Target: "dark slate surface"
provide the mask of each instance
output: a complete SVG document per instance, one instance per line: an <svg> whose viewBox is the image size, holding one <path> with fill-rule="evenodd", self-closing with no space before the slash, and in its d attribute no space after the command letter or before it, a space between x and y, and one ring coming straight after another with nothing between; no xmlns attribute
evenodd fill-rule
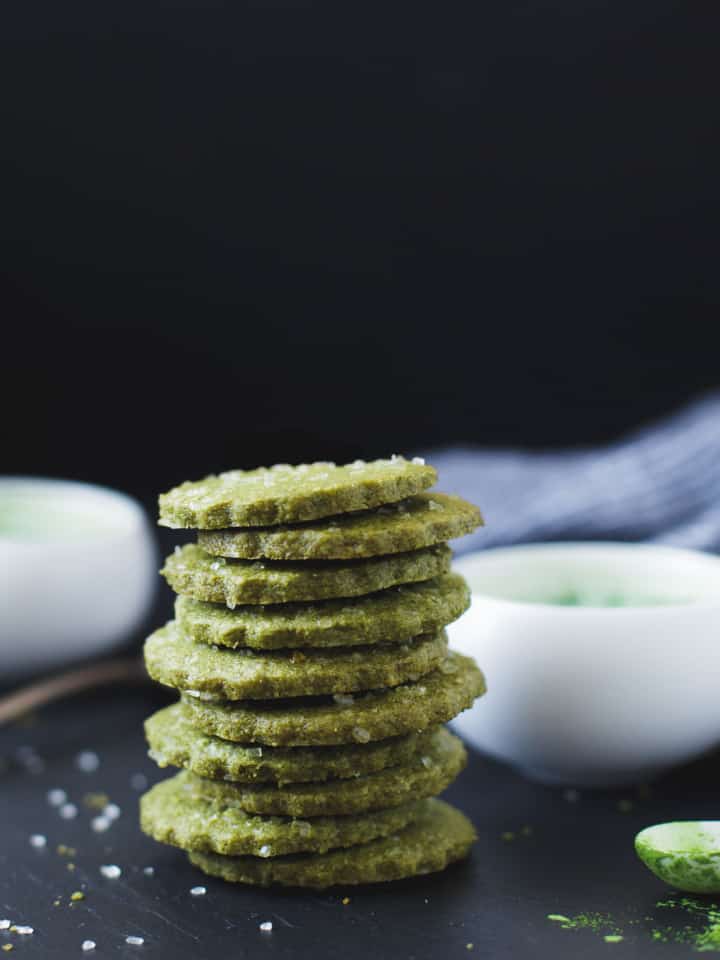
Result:
<svg viewBox="0 0 720 960"><path fill-rule="evenodd" d="M690 946L652 941L652 928L689 923L685 912L654 906L669 893L635 859L631 843L635 832L646 824L667 818L712 817L718 814L716 765L712 757L655 785L649 796L633 792L581 795L572 803L562 791L530 784L505 767L477 756L448 796L474 818L481 834L471 861L437 876L385 886L318 893L261 890L228 886L195 872L179 851L159 846L140 834L137 821L138 790L131 785L132 776L142 772L151 783L163 775L146 759L141 719L163 702L163 696L148 687L87 696L45 709L32 723L0 729L0 756L6 759L0 780L0 917L35 927L32 937L0 933L0 943L13 942L15 957L69 958L87 956L203 958L415 958L446 957L551 958L605 957L662 958L689 957ZM556 912L571 916L584 912L610 913L626 937L621 944L606 944L602 931L562 930L546 916ZM91 791L104 792L123 809L119 820L104 834L93 833L83 797ZM46 799L48 789L61 786L79 808L78 818L64 821ZM90 749L101 759L97 770L86 774L75 766L78 752ZM118 880L105 879L99 872L100 864L118 864L124 872ZM34 832L48 836L46 849L33 849L28 839ZM82 954L81 942L89 937L98 943L94 954ZM124 944L128 933L145 937L142 948ZM207 886L207 895L193 898L188 890L198 883ZM61 842L78 850L71 858L56 853ZM82 890L86 898L69 907L70 893ZM271 934L260 933L259 924L268 919L274 924ZM154 866L154 877L142 872L145 866Z"/></svg>

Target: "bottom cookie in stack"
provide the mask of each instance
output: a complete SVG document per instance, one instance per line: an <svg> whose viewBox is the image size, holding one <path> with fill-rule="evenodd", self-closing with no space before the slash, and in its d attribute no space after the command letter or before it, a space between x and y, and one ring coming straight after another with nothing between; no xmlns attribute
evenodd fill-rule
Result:
<svg viewBox="0 0 720 960"><path fill-rule="evenodd" d="M434 797L453 781L467 763L461 741L440 724L457 714L485 690L482 675L472 660L449 652L438 667L417 680L381 690L332 696L296 697L270 700L214 701L184 693L182 702L155 713L145 724L151 755L159 765L185 767L180 774L155 786L141 801L142 829L156 840L186 849L192 862L206 872L235 882L321 887L335 884L359 884L407 877L440 870L467 854L475 836L471 823L460 813Z"/></svg>
<svg viewBox="0 0 720 960"><path fill-rule="evenodd" d="M206 873L229 881L263 886L276 885L324 888L335 885L354 885L403 879L440 871L453 863L466 857L476 837L473 825L460 811L439 799L428 799L419 805L411 822L405 827L387 836L348 848L336 849L326 853L280 856L267 860L250 856L229 857L211 853L190 853L190 861Z"/></svg>

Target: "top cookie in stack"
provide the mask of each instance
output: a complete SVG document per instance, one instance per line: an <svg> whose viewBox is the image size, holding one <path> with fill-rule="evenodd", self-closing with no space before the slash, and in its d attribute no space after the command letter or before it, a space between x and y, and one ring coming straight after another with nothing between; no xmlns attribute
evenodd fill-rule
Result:
<svg viewBox="0 0 720 960"><path fill-rule="evenodd" d="M478 509L456 497L425 492L436 480L436 472L422 461L395 458L339 466L323 463L231 472L182 485L160 497L160 524L175 528L198 528L198 543L176 549L162 572L178 595L175 620L148 638L145 655L151 677L182 692L182 702L157 713L146 724L151 753L160 764L182 766L186 771L154 788L142 799L142 827L156 839L183 847L202 870L232 880L314 886L390 879L438 870L468 852L474 829L459 812L431 798L446 787L463 767L466 755L458 739L439 727L484 691L483 677L470 659L448 652L444 627L464 612L470 599L463 579L450 571L450 551L444 541L470 532L483 522Z"/></svg>

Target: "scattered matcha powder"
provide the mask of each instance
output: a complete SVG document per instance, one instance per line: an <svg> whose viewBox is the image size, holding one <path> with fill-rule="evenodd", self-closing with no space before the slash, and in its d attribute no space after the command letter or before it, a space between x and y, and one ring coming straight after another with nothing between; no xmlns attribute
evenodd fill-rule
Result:
<svg viewBox="0 0 720 960"><path fill-rule="evenodd" d="M678 896L656 903L657 908L678 909L683 910L692 917L700 920L706 925L700 929L692 925L688 925L680 929L669 927L652 929L652 939L659 942L676 942L689 944L698 952L720 952L720 907L716 903L696 899L692 897Z"/></svg>
<svg viewBox="0 0 720 960"><path fill-rule="evenodd" d="M533 829L530 825L525 824L518 830L508 830L501 833L501 839L506 842L511 842L520 837L528 838L533 835Z"/></svg>
<svg viewBox="0 0 720 960"><path fill-rule="evenodd" d="M570 917L560 914L548 914L546 918L560 924L561 928L567 930L589 930L594 933L609 936L621 936L621 930L609 915L600 913L583 913Z"/></svg>
<svg viewBox="0 0 720 960"><path fill-rule="evenodd" d="M659 943L673 943L689 945L696 952L720 952L720 906L715 903L685 896L678 896L657 902L655 906L659 909L670 909L683 911L694 921L683 926L671 925L653 927L650 932L651 941ZM547 919L556 923L564 930L589 930L603 937L604 942L611 944L623 942L624 938L621 928L609 915L598 913L585 913L570 917L557 913L547 914ZM638 923L630 919L629 924ZM653 920L647 916L644 920Z"/></svg>

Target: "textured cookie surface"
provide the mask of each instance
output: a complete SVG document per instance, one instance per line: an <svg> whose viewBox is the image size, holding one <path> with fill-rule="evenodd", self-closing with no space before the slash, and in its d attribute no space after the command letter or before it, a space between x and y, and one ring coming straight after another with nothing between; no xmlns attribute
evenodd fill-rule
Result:
<svg viewBox="0 0 720 960"><path fill-rule="evenodd" d="M401 644L299 651L255 651L245 648L235 650L212 646L184 637L179 631L175 622L171 621L147 638L144 650L145 663L149 674L153 679L168 686L229 700L259 699L308 696L349 692L395 686L420 677L436 668L447 656L447 640L444 631L434 636L426 635Z"/></svg>
<svg viewBox="0 0 720 960"><path fill-rule="evenodd" d="M369 462L359 461L343 466L323 462L297 465L278 465L246 471L236 470L179 485L159 497L160 524L168 527L212 529L237 526L261 526L308 521L335 514L370 509L414 495L433 485L437 478L436 470L420 461L409 461L401 457Z"/></svg>
<svg viewBox="0 0 720 960"><path fill-rule="evenodd" d="M208 854L190 854L190 861L206 873L230 881L262 886L279 885L322 889L338 885L344 886L395 880L441 871L450 864L467 856L476 836L472 823L459 811L440 800L428 800L418 817L408 826L389 837L375 840L361 846L335 850L325 854L310 854L282 857L266 860L255 857L230 857Z"/></svg>
<svg viewBox="0 0 720 960"><path fill-rule="evenodd" d="M259 649L347 646L399 641L427 633L435 633L460 616L469 606L470 592L463 578L454 572L427 581L390 588L348 601L344 599L330 599L313 603L240 606L232 610L221 604L205 602L182 596L176 597L175 616L182 633L202 642L229 647L251 647Z"/></svg>
<svg viewBox="0 0 720 960"><path fill-rule="evenodd" d="M330 698L244 702L210 702L186 694L182 695L192 723L206 733L231 741L279 746L315 746L370 742L420 731L450 719L471 705L485 690L484 676L471 658L451 652L438 669L422 678L419 682L344 698L341 704Z"/></svg>
<svg viewBox="0 0 720 960"><path fill-rule="evenodd" d="M392 807L439 794L453 781L465 766L467 756L461 741L444 728L437 728L423 752L415 755L406 763L357 778L317 783L302 783L283 788L271 785L248 785L194 777L193 783L196 795L239 807L247 813L311 818L335 815L351 815Z"/></svg>
<svg viewBox="0 0 720 960"><path fill-rule="evenodd" d="M470 533L483 522L479 509L459 497L436 493L423 493L415 497L369 511L326 518L299 526L280 526L256 529L226 529L215 531L199 531L198 542L202 549L214 555L236 558L253 559L264 558L289 561L306 559L323 560L362 558L417 550Z"/></svg>
<svg viewBox="0 0 720 960"><path fill-rule="evenodd" d="M448 572L452 553L446 545L439 545L412 552L362 560L289 562L237 560L213 557L194 544L186 544L169 556L161 572L175 592L200 600L224 603L231 607L241 604L267 604L318 600L333 597L351 597L367 594L400 584L427 580Z"/></svg>
<svg viewBox="0 0 720 960"><path fill-rule="evenodd" d="M144 832L158 841L180 847L189 851L203 851L234 855L250 854L254 856L267 857L307 851L322 852L335 848L349 846L392 834L420 815L424 801L413 802L402 806L355 816L319 817L309 820L251 815L224 800L204 798L196 792L194 774L184 771L156 785L141 798L141 827Z"/></svg>
<svg viewBox="0 0 720 960"><path fill-rule="evenodd" d="M309 781L320 782L330 779L345 779L370 774L391 766L407 763L413 755L425 753L437 728L364 744L316 747L276 747L234 743L204 733L191 724L187 705L180 703L159 710L145 721L145 730L151 756L159 766L185 767L203 777L231 781L287 784Z"/></svg>

